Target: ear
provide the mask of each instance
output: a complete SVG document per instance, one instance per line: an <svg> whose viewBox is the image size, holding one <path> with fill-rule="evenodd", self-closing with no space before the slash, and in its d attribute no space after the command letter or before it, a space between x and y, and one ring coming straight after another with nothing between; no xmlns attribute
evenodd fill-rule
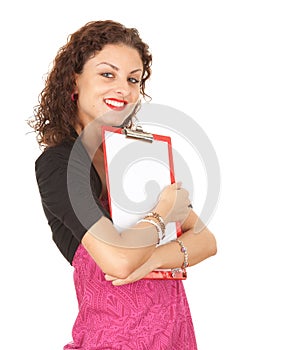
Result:
<svg viewBox="0 0 289 350"><path fill-rule="evenodd" d="M75 83L74 93L77 94L78 94L78 83L80 75L75 73L74 77Z"/></svg>

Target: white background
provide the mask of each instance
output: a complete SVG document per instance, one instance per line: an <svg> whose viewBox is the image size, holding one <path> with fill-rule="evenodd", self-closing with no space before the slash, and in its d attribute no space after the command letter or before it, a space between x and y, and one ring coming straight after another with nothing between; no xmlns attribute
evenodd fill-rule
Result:
<svg viewBox="0 0 289 350"><path fill-rule="evenodd" d="M113 19L139 29L143 40L149 43L153 56L153 76L148 86L148 92L153 98L152 102L169 105L190 115L205 130L217 153L221 169L222 188L218 206L209 226L216 236L218 243L218 254L189 270L189 278L185 283L200 350L257 350L289 350L288 321L288 275L289 259L287 239L288 229L288 127L284 124L288 118L289 66L288 35L289 31L287 1L234 1L99 1L93 0L45 2L44 1L2 1L0 10L1 40L1 116L2 126L1 149L1 312L1 349L58 350L71 339L71 330L77 311L71 268L54 246L41 206L34 175L34 161L40 152L34 138L25 122L32 114L39 93L43 87L43 77L60 46L64 44L68 35L90 20Z"/></svg>

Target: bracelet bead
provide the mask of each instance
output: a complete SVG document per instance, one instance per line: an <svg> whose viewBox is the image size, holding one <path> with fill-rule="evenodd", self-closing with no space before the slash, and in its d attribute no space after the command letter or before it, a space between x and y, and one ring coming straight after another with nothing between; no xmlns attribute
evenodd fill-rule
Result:
<svg viewBox="0 0 289 350"><path fill-rule="evenodd" d="M145 219L141 219L137 221L137 223L146 222L144 223L149 223L153 225L154 225L157 230L158 236L158 240L157 244L161 243L160 242L163 238L164 237L163 234L162 230L159 224L155 221L151 219L149 219L143 218Z"/></svg>
<svg viewBox="0 0 289 350"><path fill-rule="evenodd" d="M166 228L165 223L162 217L156 212L148 212L150 213L146 214L145 219L148 218L152 217L152 218L156 219L158 223L161 228L162 232L162 240L165 236L165 230Z"/></svg>
<svg viewBox="0 0 289 350"><path fill-rule="evenodd" d="M185 268L189 266L188 257L189 259L187 248L186 248L181 240L177 238L177 239L173 240L178 243L181 248L180 250L184 255L184 261L182 265L182 268Z"/></svg>

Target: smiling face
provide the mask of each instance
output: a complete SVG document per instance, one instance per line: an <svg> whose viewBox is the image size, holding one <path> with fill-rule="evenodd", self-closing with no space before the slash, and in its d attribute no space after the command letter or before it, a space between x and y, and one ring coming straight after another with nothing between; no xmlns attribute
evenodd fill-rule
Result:
<svg viewBox="0 0 289 350"><path fill-rule="evenodd" d="M92 121L97 119L101 124L110 125L120 125L126 117L134 104L138 101L140 94L140 85L143 72L143 63L137 50L133 48L123 45L108 44L92 58L85 63L81 74L77 74L75 79L76 85L75 91L78 95L77 105L78 109L78 116L81 126L84 127Z"/></svg>

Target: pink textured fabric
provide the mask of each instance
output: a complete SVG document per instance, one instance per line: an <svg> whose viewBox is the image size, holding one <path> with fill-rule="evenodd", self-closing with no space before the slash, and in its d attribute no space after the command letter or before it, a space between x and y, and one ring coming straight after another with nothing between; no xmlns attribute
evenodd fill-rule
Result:
<svg viewBox="0 0 289 350"><path fill-rule="evenodd" d="M103 273L81 244L74 257L73 263L74 269L74 279L79 308L79 312L72 330L73 341L65 346L63 350L102 350L106 349L115 350L197 350L194 330L189 308L182 281L141 280L131 284L117 287L105 280Z"/></svg>

